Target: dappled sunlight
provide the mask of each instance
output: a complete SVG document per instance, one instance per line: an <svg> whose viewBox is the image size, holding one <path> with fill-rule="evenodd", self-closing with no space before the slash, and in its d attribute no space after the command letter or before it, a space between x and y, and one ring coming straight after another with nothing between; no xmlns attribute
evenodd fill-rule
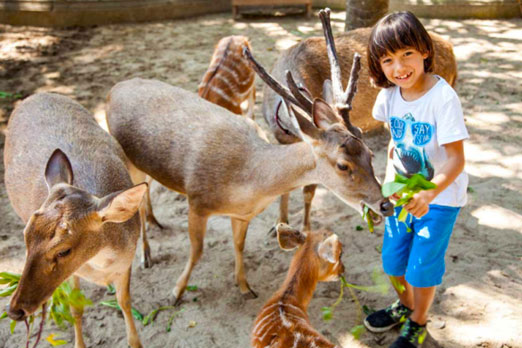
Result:
<svg viewBox="0 0 522 348"><path fill-rule="evenodd" d="M474 176L483 178L491 176L506 178L517 178L522 179L522 154L518 153L517 149L511 148L513 152L518 154L508 155L490 147L468 141L465 145L466 153L466 171L470 174Z"/></svg>
<svg viewBox="0 0 522 348"><path fill-rule="evenodd" d="M478 219L478 224L497 229L508 229L512 230L513 228L518 229L518 233L519 231L522 236L522 215L515 212L509 209L496 205L483 205L471 212L471 215Z"/></svg>
<svg viewBox="0 0 522 348"><path fill-rule="evenodd" d="M122 44L111 44L101 47L91 48L87 48L83 49L73 58L73 62L77 64L91 64L97 60L105 58L115 53L123 51L124 47Z"/></svg>

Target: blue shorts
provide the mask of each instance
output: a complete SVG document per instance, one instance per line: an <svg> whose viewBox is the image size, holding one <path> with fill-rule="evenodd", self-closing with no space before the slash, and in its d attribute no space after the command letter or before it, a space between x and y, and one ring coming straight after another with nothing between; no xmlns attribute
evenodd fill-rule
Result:
<svg viewBox="0 0 522 348"><path fill-rule="evenodd" d="M445 268L444 258L456 219L461 207L454 207L435 205L430 205L428 213L419 219L408 213L405 223L397 220L398 215L403 207L395 207L395 215L386 218L382 252L382 260L385 273L392 276L405 276L406 281L414 287L429 287L441 284ZM412 229L409 233L407 228Z"/></svg>

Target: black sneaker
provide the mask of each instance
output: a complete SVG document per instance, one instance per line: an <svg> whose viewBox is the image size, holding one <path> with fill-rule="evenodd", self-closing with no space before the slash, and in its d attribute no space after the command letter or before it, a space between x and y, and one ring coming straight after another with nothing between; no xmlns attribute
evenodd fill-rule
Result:
<svg viewBox="0 0 522 348"><path fill-rule="evenodd" d="M425 324L423 327L410 319L407 319L401 329L400 336L392 344L389 348L416 348L421 346L424 341L427 333Z"/></svg>
<svg viewBox="0 0 522 348"><path fill-rule="evenodd" d="M384 309L382 309L367 316L364 321L364 324L369 331L377 333L383 332L388 330L398 324L405 322L407 318L411 315L412 311L407 307L402 304L397 300L396 302Z"/></svg>

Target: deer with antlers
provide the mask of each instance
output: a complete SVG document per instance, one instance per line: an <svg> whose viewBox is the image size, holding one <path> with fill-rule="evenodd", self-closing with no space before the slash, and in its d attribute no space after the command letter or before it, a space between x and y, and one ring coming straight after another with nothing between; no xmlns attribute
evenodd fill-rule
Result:
<svg viewBox="0 0 522 348"><path fill-rule="evenodd" d="M285 280L277 292L269 299L259 313L254 323L251 339L252 348L284 348L288 347L311 348L338 348L312 327L308 317L307 310L318 282L335 281L344 273L344 266L341 259L342 253L342 246L337 235L326 231L316 231L302 232L287 225L279 223L276 228L278 242L282 250L289 251L297 248Z"/></svg>
<svg viewBox="0 0 522 348"><path fill-rule="evenodd" d="M128 344L133 348L142 348L131 313L130 286L131 267L140 231L137 211L147 188L146 184L133 186L125 165L126 158L119 144L98 125L92 115L80 105L66 97L49 93L42 93L27 98L14 111L9 120L4 155L6 191L16 212L26 224L24 231L24 237L27 249L26 261L20 281L7 309L8 316L15 321L24 320L46 302L58 286L70 276L74 277L74 287L79 288L79 276L100 285L115 284L118 303L122 310L126 326ZM75 320L75 348L85 348L82 333L82 311L71 306L71 311Z"/></svg>
<svg viewBox="0 0 522 348"><path fill-rule="evenodd" d="M369 131L383 125L371 116L372 109L379 90L371 85L367 63L367 49L371 28L361 28L338 35L332 40L336 47L339 64L337 65L341 72L340 82L336 82L338 86L347 86L349 72L354 63L355 52L361 56L361 69L359 73L358 92L351 103L353 109L350 113L350 121L364 131ZM282 52L271 70L271 74L274 78L285 81L286 72L291 72L300 91L310 99L324 96L324 83L331 78L331 61L327 55L328 45L322 37L310 37ZM262 113L270 129L280 144L289 144L301 141L300 137L289 128L281 127L278 114L282 112L282 104L283 98L266 85L263 91ZM435 53L435 60L434 73L440 75L453 86L457 77L457 65L451 44L435 33L430 32L433 41ZM316 185L312 185L303 187L304 208L303 229L310 229L310 219L311 203L315 193ZM288 195L282 195L280 203L280 222L288 222ZM330 9L325 9L320 16L322 21L329 21Z"/></svg>
<svg viewBox="0 0 522 348"><path fill-rule="evenodd" d="M349 122L349 101L355 92L357 64L354 70L350 89L335 98L343 105L334 105L331 98L310 100L294 89L290 90L271 78L253 58L246 47L245 52L254 69L273 88L284 96L284 116L278 122L293 128L303 141L288 145L273 145L258 135L259 130L253 121L233 114L185 90L154 80L134 79L118 83L109 93L108 100L107 118L110 132L121 144L127 156L136 168L144 172L168 188L184 194L188 197L188 227L191 246L189 259L172 293L178 301L186 287L193 268L202 254L207 221L210 215L224 215L231 217L236 257L235 277L241 293L257 296L247 283L243 261L244 243L249 222L280 195L302 186L321 183L346 203L361 213L363 204L369 206L375 213L375 220L382 220L382 215L393 215L393 206L381 193L381 187L373 172L371 151L360 138L360 131Z"/></svg>

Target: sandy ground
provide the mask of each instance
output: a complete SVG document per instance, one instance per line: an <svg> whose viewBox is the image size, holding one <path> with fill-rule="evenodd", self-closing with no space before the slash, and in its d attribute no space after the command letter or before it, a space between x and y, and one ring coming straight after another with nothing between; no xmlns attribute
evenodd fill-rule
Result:
<svg viewBox="0 0 522 348"><path fill-rule="evenodd" d="M466 144L467 170L470 176L469 204L461 211L447 254L447 273L431 311L429 347L522 347L522 201L519 196L522 191L522 60L522 19L481 21L423 20L426 26L453 41L459 65L458 92L461 98L471 138ZM280 51L306 37L321 34L319 20L300 17L254 18L234 22L227 13L192 19L133 25L116 25L86 29L56 30L0 26L0 91L21 93L24 97L42 91L60 92L78 101L102 119L106 93L116 82L136 76L159 79L194 91L208 64L215 44L223 35L248 34L257 58L266 66L271 66ZM166 332L167 321L174 311L160 313L152 326L136 325L145 347L248 347L251 325L259 309L280 285L286 274L291 254L280 251L275 240L266 236L277 216L278 205L276 201L251 222L245 249L245 260L250 284L260 296L250 301L241 297L233 279L234 260L230 224L227 218L215 217L209 221L203 258L193 272L190 283L198 287L197 291L187 292L180 307L185 310L174 319L171 332ZM154 260L153 269L141 270L136 256L132 285L133 305L145 314L164 304L188 257L186 200L155 183L152 187L152 199L158 219L168 227L164 231L153 227L149 233ZM319 189L313 204L313 227L329 229L339 234L345 248L343 260L347 268L348 282L369 286L373 269L380 269L379 247L381 243L383 227L379 226L374 234L356 230L357 225L364 225L358 214L324 189ZM348 332L357 323L357 306L348 295L336 310L332 322L322 321L320 308L332 304L339 294L339 283L321 283L308 310L314 326L332 340L346 347L379 347L389 345L398 331L379 335L364 333L358 342ZM21 272L25 250L22 233L23 225L11 207L3 183L0 187L0 270ZM124 321L114 309L94 305L84 314L84 336L89 347L126 347ZM24 344L25 330L22 324L10 335L8 319L0 322L0 347L19 347ZM388 135L383 132L365 140L376 153L374 164L378 176L384 175L384 153ZM387 305L394 297L391 291L386 295L358 291L360 303L376 308ZM292 224L299 226L302 218L301 192L292 193L290 217ZM112 298L105 289L83 282L86 293L95 303ZM0 119L3 128L14 105L12 100L1 99ZM72 343L74 330L61 331L50 325L44 330L44 338L53 332ZM260 113L261 83L258 79L256 114L259 125L267 128ZM342 12L334 15L334 30L341 31L344 23ZM4 308L9 299L0 298L0 308ZM3 178L3 161L0 161L0 177ZM0 134L0 147L5 143Z"/></svg>

